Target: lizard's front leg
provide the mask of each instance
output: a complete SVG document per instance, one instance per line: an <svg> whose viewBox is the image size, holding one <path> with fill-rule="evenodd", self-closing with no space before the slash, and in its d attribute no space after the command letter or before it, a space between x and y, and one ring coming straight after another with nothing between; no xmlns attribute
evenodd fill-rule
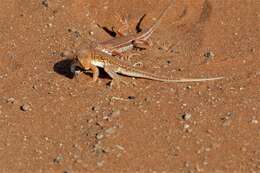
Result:
<svg viewBox="0 0 260 173"><path fill-rule="evenodd" d="M74 76L74 77L77 82L81 82L80 81L79 75L83 73L86 73L84 74L91 72L92 72L93 78L93 80L87 83L93 83L97 81L98 79L99 73L99 69L97 67L93 66L91 66L90 69L82 71L75 71Z"/></svg>
<svg viewBox="0 0 260 173"><path fill-rule="evenodd" d="M98 79L99 74L99 70L96 66L92 65L90 67L91 71L92 69L93 75L93 82L96 82Z"/></svg>

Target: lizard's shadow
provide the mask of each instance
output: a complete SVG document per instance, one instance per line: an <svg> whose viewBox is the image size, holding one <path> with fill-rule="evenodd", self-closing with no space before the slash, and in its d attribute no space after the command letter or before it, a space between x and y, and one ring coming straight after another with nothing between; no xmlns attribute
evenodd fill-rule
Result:
<svg viewBox="0 0 260 173"><path fill-rule="evenodd" d="M70 72L70 66L72 62L72 59L66 59L59 61L54 64L53 69L55 72L68 78L72 79L74 75Z"/></svg>
<svg viewBox="0 0 260 173"><path fill-rule="evenodd" d="M101 28L108 34L112 37L117 37L117 34L115 30L114 32L114 27L111 27L111 29L107 28L109 27L99 25L99 24L96 25L100 28ZM145 13L138 21L135 28L136 33L138 33L142 31L141 24L144 19L146 15Z"/></svg>
<svg viewBox="0 0 260 173"><path fill-rule="evenodd" d="M74 77L74 73L73 75L70 71L70 67L72 62L72 59L65 59L60 61L59 61L54 64L53 69L55 72L66 77L70 79L73 79ZM100 67L100 72L99 77L102 78L109 78L109 77L105 71L101 68ZM91 73L85 73L85 75L93 76L92 75Z"/></svg>

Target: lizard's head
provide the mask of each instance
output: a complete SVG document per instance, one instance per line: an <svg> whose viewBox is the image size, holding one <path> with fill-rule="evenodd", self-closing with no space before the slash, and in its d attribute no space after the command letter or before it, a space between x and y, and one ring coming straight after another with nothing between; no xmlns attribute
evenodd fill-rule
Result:
<svg viewBox="0 0 260 173"><path fill-rule="evenodd" d="M70 68L71 73L75 75L77 75L81 73L79 72L85 71L85 72L89 70L90 70L91 62L91 51L88 49L83 49L79 51L78 51L73 54L73 58Z"/></svg>

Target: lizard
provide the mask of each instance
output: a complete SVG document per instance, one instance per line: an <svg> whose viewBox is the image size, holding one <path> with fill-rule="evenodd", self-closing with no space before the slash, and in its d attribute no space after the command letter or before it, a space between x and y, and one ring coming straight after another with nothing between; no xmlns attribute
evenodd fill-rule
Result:
<svg viewBox="0 0 260 173"><path fill-rule="evenodd" d="M97 81L99 76L99 71L98 67L103 68L106 73L112 78L112 82L115 81L121 81L125 83L126 83L119 74L132 77L143 78L157 81L166 82L178 83L191 82L196 82L211 81L216 80L223 79L223 77L207 78L176 79L172 79L167 77L156 75L155 74L140 70L130 65L126 62L116 58L103 52L98 51L91 49L80 49L74 56L74 58L70 67L70 71L75 75L77 76L81 73L80 72L77 68L79 68L83 70L83 71L87 71L91 70L93 73L93 82Z"/></svg>
<svg viewBox="0 0 260 173"><path fill-rule="evenodd" d="M148 40L153 33L159 26L163 17L167 12L173 4L173 0L171 0L170 4L163 10L158 18L154 24L149 28L145 30L140 32L127 35L122 33L118 32L119 37L117 37L107 40L100 42L92 42L91 48L92 46L92 48L112 56L123 56L123 53L136 47L144 47L148 45L149 47L150 43L149 44Z"/></svg>

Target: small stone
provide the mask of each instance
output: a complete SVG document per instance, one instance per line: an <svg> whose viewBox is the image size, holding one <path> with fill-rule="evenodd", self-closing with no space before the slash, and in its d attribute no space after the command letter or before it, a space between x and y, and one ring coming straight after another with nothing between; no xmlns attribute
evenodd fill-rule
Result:
<svg viewBox="0 0 260 173"><path fill-rule="evenodd" d="M90 119L86 121L90 124L95 121L92 119Z"/></svg>
<svg viewBox="0 0 260 173"><path fill-rule="evenodd" d="M187 124L184 124L184 128L185 130L189 128L191 126Z"/></svg>
<svg viewBox="0 0 260 173"><path fill-rule="evenodd" d="M53 161L53 162L57 164L61 163L64 159L62 155L60 155L56 157Z"/></svg>
<svg viewBox="0 0 260 173"><path fill-rule="evenodd" d="M97 144L95 144L94 147L94 151L95 151L97 155L101 155L108 152L109 151L102 146L101 145L100 143Z"/></svg>
<svg viewBox="0 0 260 173"><path fill-rule="evenodd" d="M103 128L105 124L103 123L105 122L99 121L95 123L97 124L96 125L102 128Z"/></svg>
<svg viewBox="0 0 260 173"><path fill-rule="evenodd" d="M14 104L15 102L15 98L12 97L7 99L7 103L9 103Z"/></svg>
<svg viewBox="0 0 260 173"><path fill-rule="evenodd" d="M102 133L97 133L96 135L96 139L99 140L101 140L104 136L105 135L101 132Z"/></svg>
<svg viewBox="0 0 260 173"><path fill-rule="evenodd" d="M111 117L107 116L104 116L103 119L109 121L111 121Z"/></svg>
<svg viewBox="0 0 260 173"><path fill-rule="evenodd" d="M32 88L36 90L38 89L36 85L33 85Z"/></svg>
<svg viewBox="0 0 260 173"><path fill-rule="evenodd" d="M258 124L258 119L257 121L256 116L253 116L251 122L253 124Z"/></svg>
<svg viewBox="0 0 260 173"><path fill-rule="evenodd" d="M28 112L26 111L31 111L32 110L30 106L31 105L25 104L23 105L19 108L23 111Z"/></svg>
<svg viewBox="0 0 260 173"><path fill-rule="evenodd" d="M190 167L190 166L189 162L185 161L184 163L184 167L186 167L186 168Z"/></svg>
<svg viewBox="0 0 260 173"><path fill-rule="evenodd" d="M206 56L207 60L213 59L215 56L215 54L211 51L209 51L205 53L204 56L205 58Z"/></svg>
<svg viewBox="0 0 260 173"><path fill-rule="evenodd" d="M146 102L151 102L153 100L149 97L145 97L144 100Z"/></svg>
<svg viewBox="0 0 260 173"><path fill-rule="evenodd" d="M188 120L190 119L192 115L190 113L186 113L182 115L183 120L187 121Z"/></svg>
<svg viewBox="0 0 260 173"><path fill-rule="evenodd" d="M192 129L191 128L187 128L186 131L188 133L192 133Z"/></svg>
<svg viewBox="0 0 260 173"><path fill-rule="evenodd" d="M42 0L42 5L43 5L47 8L49 5L48 0Z"/></svg>
<svg viewBox="0 0 260 173"><path fill-rule="evenodd" d="M103 166L105 162L103 161L98 161L97 164L98 167L102 167Z"/></svg>
<svg viewBox="0 0 260 173"><path fill-rule="evenodd" d="M94 106L90 109L93 111L98 112L100 109L100 107L98 106Z"/></svg>
<svg viewBox="0 0 260 173"><path fill-rule="evenodd" d="M116 145L114 146L120 150L125 151L125 148L123 146L119 145Z"/></svg>
<svg viewBox="0 0 260 173"><path fill-rule="evenodd" d="M136 97L134 96L128 96L128 99L131 100L136 99Z"/></svg>
<svg viewBox="0 0 260 173"><path fill-rule="evenodd" d="M185 88L187 89L192 89L192 85L191 87L190 85Z"/></svg>
<svg viewBox="0 0 260 173"><path fill-rule="evenodd" d="M81 37L81 35L79 31L74 31L74 36L77 38Z"/></svg>
<svg viewBox="0 0 260 173"><path fill-rule="evenodd" d="M48 23L46 26L50 28L54 25L52 23Z"/></svg>

